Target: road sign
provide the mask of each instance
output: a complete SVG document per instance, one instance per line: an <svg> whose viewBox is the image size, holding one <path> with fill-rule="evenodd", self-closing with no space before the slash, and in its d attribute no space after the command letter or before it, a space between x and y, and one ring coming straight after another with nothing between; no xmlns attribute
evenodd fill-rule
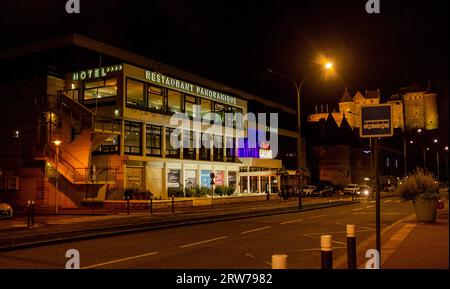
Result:
<svg viewBox="0 0 450 289"><path fill-rule="evenodd" d="M393 112L391 104L376 104L374 105L361 105L361 114L360 133L360 137L364 138L377 137L388 137L393 136L393 129L392 116Z"/></svg>

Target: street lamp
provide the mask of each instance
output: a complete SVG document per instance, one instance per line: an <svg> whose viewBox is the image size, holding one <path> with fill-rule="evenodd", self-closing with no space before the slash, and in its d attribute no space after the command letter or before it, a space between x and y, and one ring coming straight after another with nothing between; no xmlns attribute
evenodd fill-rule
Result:
<svg viewBox="0 0 450 289"><path fill-rule="evenodd" d="M58 213L59 195L58 183L58 179L59 171L58 173L59 155L59 146L61 145L62 141L60 140L56 140L52 142L55 144L56 148L56 181L55 188L56 186L55 197L55 211L56 215Z"/></svg>
<svg viewBox="0 0 450 289"><path fill-rule="evenodd" d="M300 102L301 90L305 81L312 76L320 72L325 71L331 71L334 66L332 62L328 61L322 61L322 70L315 70L309 73L298 83L290 76L277 71L270 69L266 70L270 73L276 74L282 77L288 79L292 83L296 90L297 100L297 121L299 137L298 142L298 168L301 168L301 117Z"/></svg>

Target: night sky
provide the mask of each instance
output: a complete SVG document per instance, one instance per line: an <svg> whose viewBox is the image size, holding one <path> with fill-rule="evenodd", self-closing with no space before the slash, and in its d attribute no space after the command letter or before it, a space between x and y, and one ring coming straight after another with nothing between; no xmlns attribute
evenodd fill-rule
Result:
<svg viewBox="0 0 450 289"><path fill-rule="evenodd" d="M358 90L381 88L383 97L387 97L399 88L417 82L424 86L431 80L433 90L437 91L441 110L441 128L448 130L448 1L437 0L427 1L381 0L381 14L367 14L365 10L366 0L342 1L185 1L177 0L155 1L103 1L81 0L81 14L67 14L64 7L67 0L51 1L1 1L0 31L3 47L75 32L195 73L201 76L262 96L288 104L295 104L294 91L288 82L268 73L267 68L277 70L299 79L318 66L313 62L319 54L324 54L334 59L339 77L325 80L319 77L309 79L305 84L303 95L304 114L313 112L315 104L328 103L334 108L347 85L352 95Z"/></svg>

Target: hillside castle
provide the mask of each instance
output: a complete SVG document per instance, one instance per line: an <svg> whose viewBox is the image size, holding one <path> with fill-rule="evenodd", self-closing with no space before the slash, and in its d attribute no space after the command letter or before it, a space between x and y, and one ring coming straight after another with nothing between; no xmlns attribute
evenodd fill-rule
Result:
<svg viewBox="0 0 450 289"><path fill-rule="evenodd" d="M401 88L398 93L390 96L386 103L392 104L393 110L393 122L394 128L398 128L407 131L420 128L427 130L433 130L439 128L437 104L436 99L437 94L430 91L430 84L428 84L428 88L424 89L417 84L415 84L410 87ZM381 95L379 89L375 90L366 90L364 95L358 91L352 98L347 88L345 90L339 101L339 112L334 111L330 113L339 127L344 117L352 129L360 127L361 105L376 104L380 104ZM322 106L322 111L318 112L316 107L316 113L308 115L308 122L317 122L321 119L326 120L330 112L324 111Z"/></svg>

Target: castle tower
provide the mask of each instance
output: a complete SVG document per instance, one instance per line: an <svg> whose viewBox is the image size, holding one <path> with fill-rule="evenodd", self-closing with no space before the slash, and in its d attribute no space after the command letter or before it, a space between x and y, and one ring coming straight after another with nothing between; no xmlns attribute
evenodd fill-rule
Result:
<svg viewBox="0 0 450 289"><path fill-rule="evenodd" d="M404 115L403 102L401 99L400 95L396 94L391 96L387 103L392 105L393 111L393 124L394 128L399 128L403 130L404 130Z"/></svg>
<svg viewBox="0 0 450 289"><path fill-rule="evenodd" d="M353 100L348 91L348 89L346 86L344 93L341 98L339 102L339 109L341 113L347 120L349 124L352 128L354 128L356 123L355 120L355 114L357 113L355 110L355 104Z"/></svg>
<svg viewBox="0 0 450 289"><path fill-rule="evenodd" d="M403 97L405 114L405 127L407 130L419 128L424 128L424 111L423 96L423 92L418 92L411 92L405 93Z"/></svg>
<svg viewBox="0 0 450 289"><path fill-rule="evenodd" d="M427 91L425 92L423 96L424 100L424 113L425 129L428 130L438 129L439 125L438 118L438 114L436 98L437 94L432 92L431 93L430 83L429 81Z"/></svg>

